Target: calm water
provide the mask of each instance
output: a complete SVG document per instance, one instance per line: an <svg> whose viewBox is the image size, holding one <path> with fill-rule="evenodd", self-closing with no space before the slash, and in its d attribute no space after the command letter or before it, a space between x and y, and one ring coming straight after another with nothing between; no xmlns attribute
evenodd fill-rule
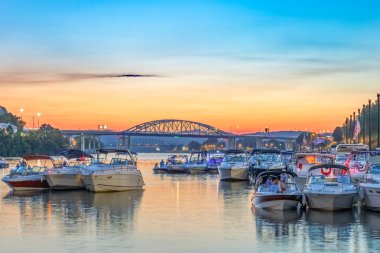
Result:
<svg viewBox="0 0 380 253"><path fill-rule="evenodd" d="M335 213L311 211L305 212L252 212L251 205L252 186L247 183L220 183L217 175L152 175L153 163L166 155L156 155L140 154L139 166L143 173L146 184L144 191L92 194L85 191L51 192L28 194L11 194L6 185L1 182L0 219L0 252L79 252L167 252L323 252L380 252L380 214L356 209L352 211Z"/></svg>

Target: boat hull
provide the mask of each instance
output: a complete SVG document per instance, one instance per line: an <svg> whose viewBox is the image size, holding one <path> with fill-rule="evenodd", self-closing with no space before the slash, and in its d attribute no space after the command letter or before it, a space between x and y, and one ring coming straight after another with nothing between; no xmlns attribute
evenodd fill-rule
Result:
<svg viewBox="0 0 380 253"><path fill-rule="evenodd" d="M363 194L359 194L365 196L361 196L360 195L361 199L362 206L368 209L374 210L376 211L380 211L380 185L376 185L376 186L369 184L365 184L361 185L361 190Z"/></svg>
<svg viewBox="0 0 380 253"><path fill-rule="evenodd" d="M144 185L143 179L140 173L132 173L130 174L97 174L83 175L83 179L86 187L89 191L94 192L102 192L123 191L134 190L138 189L142 189Z"/></svg>
<svg viewBox="0 0 380 253"><path fill-rule="evenodd" d="M12 178L8 176L7 176L3 178L3 182L5 182L9 187L15 191L30 191L37 190L35 191L41 190L45 190L49 189L49 186L46 180L43 180L42 177L28 178Z"/></svg>
<svg viewBox="0 0 380 253"><path fill-rule="evenodd" d="M265 209L278 210L283 210L296 209L302 198L302 194L274 194L272 195L257 195L253 197L253 204L255 208Z"/></svg>
<svg viewBox="0 0 380 253"><path fill-rule="evenodd" d="M198 174L207 173L207 167L205 165L201 165L197 166L195 165L193 166L189 166L188 168L190 173L193 174Z"/></svg>
<svg viewBox="0 0 380 253"><path fill-rule="evenodd" d="M171 166L167 166L168 172L171 173L188 173L188 168L184 165L169 165Z"/></svg>
<svg viewBox="0 0 380 253"><path fill-rule="evenodd" d="M331 193L317 193L305 192L306 202L309 208L313 209L331 211L336 211L340 210L351 209L357 196L357 193L339 193L335 194Z"/></svg>
<svg viewBox="0 0 380 253"><path fill-rule="evenodd" d="M81 189L85 189L85 185L82 179L82 175L80 174L49 174L44 176L49 185L52 189L59 190L64 190Z"/></svg>
<svg viewBox="0 0 380 253"><path fill-rule="evenodd" d="M220 177L221 180L230 181L231 181L238 180L236 181L242 180L246 181L249 180L248 172L248 168L218 168L218 170Z"/></svg>

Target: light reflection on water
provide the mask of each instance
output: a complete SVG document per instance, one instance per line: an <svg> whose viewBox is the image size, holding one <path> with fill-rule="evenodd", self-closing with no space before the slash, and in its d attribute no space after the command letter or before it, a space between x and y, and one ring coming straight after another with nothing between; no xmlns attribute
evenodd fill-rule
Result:
<svg viewBox="0 0 380 253"><path fill-rule="evenodd" d="M25 193L9 193L7 186L1 183L0 218L0 244L1 252L87 252L267 252L378 252L380 245L380 214L359 209L334 213L309 210L305 212L299 211L282 212L259 210L251 210L252 186L247 182L219 182L218 175L180 175L152 174L153 163L162 158L157 155L141 155L139 162L146 184L144 191L94 194L84 191Z"/></svg>

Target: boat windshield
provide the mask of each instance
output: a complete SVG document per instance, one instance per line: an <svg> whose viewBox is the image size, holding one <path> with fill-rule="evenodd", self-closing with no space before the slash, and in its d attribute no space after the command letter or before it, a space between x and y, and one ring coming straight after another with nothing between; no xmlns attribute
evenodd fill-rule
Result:
<svg viewBox="0 0 380 253"><path fill-rule="evenodd" d="M314 175L310 177L309 183L316 184L335 183L342 183L347 184L351 183L350 177L347 175L340 175L336 177L327 177L323 175Z"/></svg>
<svg viewBox="0 0 380 253"><path fill-rule="evenodd" d="M226 162L246 162L247 160L247 156L245 154L241 153L237 154L226 154L225 158L224 158Z"/></svg>
<svg viewBox="0 0 380 253"><path fill-rule="evenodd" d="M371 166L370 170L367 172L370 174L380 174L380 164L376 164L376 165Z"/></svg>

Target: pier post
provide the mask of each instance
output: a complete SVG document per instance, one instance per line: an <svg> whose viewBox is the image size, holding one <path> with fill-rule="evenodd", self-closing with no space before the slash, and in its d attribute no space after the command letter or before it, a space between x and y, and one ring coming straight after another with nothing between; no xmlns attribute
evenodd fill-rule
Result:
<svg viewBox="0 0 380 253"><path fill-rule="evenodd" d="M81 150L84 151L85 149L85 137L83 133L82 132L80 138L81 136Z"/></svg>

